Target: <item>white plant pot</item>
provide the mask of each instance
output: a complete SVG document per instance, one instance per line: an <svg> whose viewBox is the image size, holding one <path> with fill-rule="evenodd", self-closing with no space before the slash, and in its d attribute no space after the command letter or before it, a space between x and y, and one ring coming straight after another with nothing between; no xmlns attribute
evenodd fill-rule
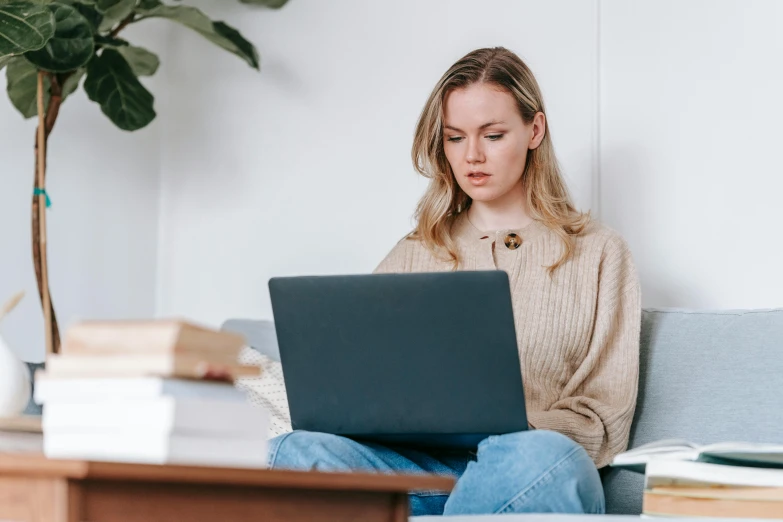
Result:
<svg viewBox="0 0 783 522"><path fill-rule="evenodd" d="M16 356L0 335L0 417L11 417L21 414L28 404L31 394L31 385L28 367Z"/></svg>

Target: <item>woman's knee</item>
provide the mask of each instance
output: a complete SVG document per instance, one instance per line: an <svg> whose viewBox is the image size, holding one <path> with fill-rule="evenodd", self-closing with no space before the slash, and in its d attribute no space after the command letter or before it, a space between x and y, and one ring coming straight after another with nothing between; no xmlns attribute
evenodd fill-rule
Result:
<svg viewBox="0 0 783 522"><path fill-rule="evenodd" d="M527 468L525 474L530 478L525 490L520 491L516 498L511 498L501 511L510 512L526 511L530 510L543 512L600 513L604 511L604 495L600 477L594 463L583 447L568 437L557 432L546 430L532 430L523 432L499 436L500 447L508 446L507 458L511 467L520 466L520 459Z"/></svg>
<svg viewBox="0 0 783 522"><path fill-rule="evenodd" d="M324 433L304 431L293 431L279 436L269 441L269 464L270 468L303 470L322 469L342 469L339 465L339 454L345 451L346 445L342 437Z"/></svg>
<svg viewBox="0 0 783 522"><path fill-rule="evenodd" d="M541 430L530 431L490 437L479 445L478 458L457 486L454 497L447 506L448 514L536 512L584 513L601 513L604 509L603 489L595 465L583 448L567 437L556 432Z"/></svg>

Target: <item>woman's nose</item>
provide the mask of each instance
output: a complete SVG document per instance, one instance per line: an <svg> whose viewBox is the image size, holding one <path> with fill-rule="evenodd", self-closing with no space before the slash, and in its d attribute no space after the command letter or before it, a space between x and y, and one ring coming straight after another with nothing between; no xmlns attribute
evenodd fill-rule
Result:
<svg viewBox="0 0 783 522"><path fill-rule="evenodd" d="M469 139L466 154L466 161L469 163L480 163L484 161L484 153L479 139Z"/></svg>

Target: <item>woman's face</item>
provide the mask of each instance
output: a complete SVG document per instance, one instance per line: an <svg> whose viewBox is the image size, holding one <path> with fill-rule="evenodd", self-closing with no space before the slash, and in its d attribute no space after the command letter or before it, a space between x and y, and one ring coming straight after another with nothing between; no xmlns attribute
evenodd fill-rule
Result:
<svg viewBox="0 0 783 522"><path fill-rule="evenodd" d="M543 138L545 126L544 113L538 112L532 124L526 125L518 111L515 100L508 92L496 86L479 83L449 92L444 103L444 150L457 182L464 192L474 201L491 202L521 188L520 180L524 170L528 150L536 148Z"/></svg>

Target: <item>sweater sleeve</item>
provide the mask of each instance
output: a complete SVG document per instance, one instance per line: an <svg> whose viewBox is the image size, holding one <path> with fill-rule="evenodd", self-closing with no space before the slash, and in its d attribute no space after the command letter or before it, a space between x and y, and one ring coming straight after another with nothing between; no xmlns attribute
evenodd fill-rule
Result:
<svg viewBox="0 0 783 522"><path fill-rule="evenodd" d="M528 413L529 423L533 428L557 431L571 438L583 446L599 468L609 464L614 456L626 449L635 408L638 388L639 354L641 316L641 294L637 273L629 250L622 237L614 236L605 245L599 266L598 289L592 333L585 358L565 386L560 397L548 411Z"/></svg>
<svg viewBox="0 0 783 522"><path fill-rule="evenodd" d="M410 264L411 244L412 242L404 238L394 246L394 247L374 270L374 274L411 272Z"/></svg>

